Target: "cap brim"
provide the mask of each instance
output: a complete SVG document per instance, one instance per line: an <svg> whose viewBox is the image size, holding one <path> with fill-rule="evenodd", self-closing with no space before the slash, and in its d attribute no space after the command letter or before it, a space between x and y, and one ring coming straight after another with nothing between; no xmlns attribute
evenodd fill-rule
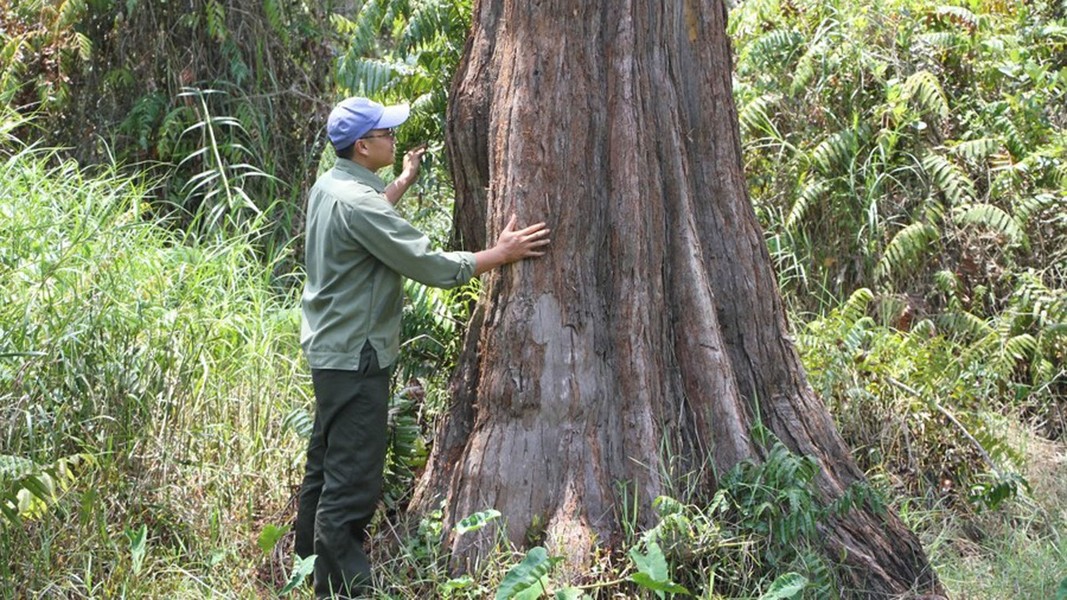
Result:
<svg viewBox="0 0 1067 600"><path fill-rule="evenodd" d="M410 114L410 106L407 104L401 104L397 105L384 107L383 113L376 124L372 129L388 129L398 126L407 120Z"/></svg>

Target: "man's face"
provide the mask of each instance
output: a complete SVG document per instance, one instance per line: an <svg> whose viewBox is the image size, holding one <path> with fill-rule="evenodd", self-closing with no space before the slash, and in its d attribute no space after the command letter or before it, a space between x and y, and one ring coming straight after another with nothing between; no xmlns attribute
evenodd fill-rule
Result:
<svg viewBox="0 0 1067 600"><path fill-rule="evenodd" d="M394 159L394 154L395 134L393 129L376 129L370 131L359 140L366 154L366 161L372 169L379 169L392 164Z"/></svg>

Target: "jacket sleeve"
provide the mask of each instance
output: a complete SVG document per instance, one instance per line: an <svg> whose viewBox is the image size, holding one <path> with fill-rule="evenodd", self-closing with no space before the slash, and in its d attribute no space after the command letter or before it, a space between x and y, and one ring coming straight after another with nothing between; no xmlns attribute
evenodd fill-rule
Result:
<svg viewBox="0 0 1067 600"><path fill-rule="evenodd" d="M408 278L432 287L451 288L467 282L474 276L475 260L472 252L446 252L431 249L429 238L409 223L382 197L374 196L362 199L350 212L347 224L350 233L366 250L391 269Z"/></svg>

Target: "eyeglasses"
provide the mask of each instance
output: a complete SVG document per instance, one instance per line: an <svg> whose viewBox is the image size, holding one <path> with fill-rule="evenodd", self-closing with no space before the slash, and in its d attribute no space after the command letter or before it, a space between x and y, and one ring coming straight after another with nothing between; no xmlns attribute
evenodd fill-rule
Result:
<svg viewBox="0 0 1067 600"><path fill-rule="evenodd" d="M366 135L357 139L387 138L395 139L395 130L390 128L391 129L385 129L383 133L372 135Z"/></svg>

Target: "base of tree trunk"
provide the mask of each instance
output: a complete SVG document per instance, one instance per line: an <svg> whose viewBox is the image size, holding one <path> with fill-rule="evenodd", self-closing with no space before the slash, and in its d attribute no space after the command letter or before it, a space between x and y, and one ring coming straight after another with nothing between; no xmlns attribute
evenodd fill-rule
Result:
<svg viewBox="0 0 1067 600"><path fill-rule="evenodd" d="M579 571L602 548L620 550L624 522L640 528L653 525L652 500L661 495L709 499L723 474L743 459L763 460L765 450L751 440L752 427L761 422L796 453L813 457L821 467L815 483L825 503L864 479L821 403L809 387L793 344L763 238L747 196L730 77L731 61L722 2L693 0L653 4L628 0L532 2L481 0L475 4L473 33L453 85L446 141L456 183L456 239L474 249L495 238L511 213L525 223L547 221L554 240L546 257L510 265L487 275L452 386L453 404L412 505L426 511L443 501L448 529L469 514L492 508L504 514L503 533L519 547L543 542ZM917 539L894 515L860 507L820 527L827 558L844 566L848 596L884 597L943 593ZM495 541L493 530L447 537L455 566L473 566Z"/></svg>

